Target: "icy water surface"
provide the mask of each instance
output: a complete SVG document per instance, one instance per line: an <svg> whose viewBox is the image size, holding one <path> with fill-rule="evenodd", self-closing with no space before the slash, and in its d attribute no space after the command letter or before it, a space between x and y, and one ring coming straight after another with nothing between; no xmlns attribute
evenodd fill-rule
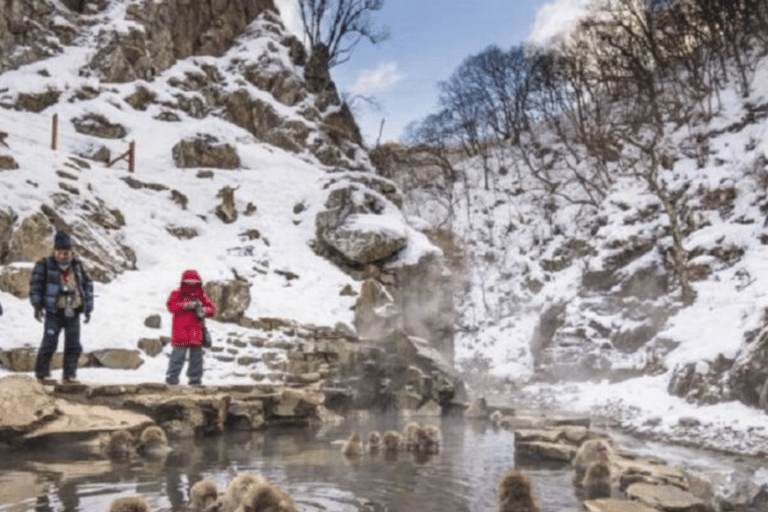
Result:
<svg viewBox="0 0 768 512"><path fill-rule="evenodd" d="M488 512L497 510L495 486L501 474L514 465L513 433L509 431L497 431L482 424L459 418L420 418L425 423L440 424L444 440L441 453L423 459L404 452L393 458L364 456L351 462L341 455L339 442L355 430L366 436L369 430L401 429L407 421L394 417L363 417L319 430L300 428L273 429L262 433L239 433L173 443L174 450L166 459L152 462L139 459L124 464L96 459L81 450L49 445L32 452L16 453L0 457L0 511L71 512L102 512L119 495L138 493L146 497L157 511L181 511L187 499L189 487L200 479L211 478L223 488L238 471L257 471L290 493L301 511L358 512ZM579 508L571 481L572 473L567 466L543 467L524 467L531 477L544 511Z"/></svg>

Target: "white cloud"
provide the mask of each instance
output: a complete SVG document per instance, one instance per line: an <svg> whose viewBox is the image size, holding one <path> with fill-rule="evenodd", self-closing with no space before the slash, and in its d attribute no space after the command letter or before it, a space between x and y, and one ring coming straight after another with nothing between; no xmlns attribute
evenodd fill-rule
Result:
<svg viewBox="0 0 768 512"><path fill-rule="evenodd" d="M553 0L552 2L543 6L538 13L533 28L529 37L529 42L541 46L546 46L559 36L565 35L575 22L585 14L592 0Z"/></svg>
<svg viewBox="0 0 768 512"><path fill-rule="evenodd" d="M362 70L361 74L352 88L352 94L369 95L390 90L396 84L404 79L404 75L400 73L396 62L387 62L374 69L368 69Z"/></svg>

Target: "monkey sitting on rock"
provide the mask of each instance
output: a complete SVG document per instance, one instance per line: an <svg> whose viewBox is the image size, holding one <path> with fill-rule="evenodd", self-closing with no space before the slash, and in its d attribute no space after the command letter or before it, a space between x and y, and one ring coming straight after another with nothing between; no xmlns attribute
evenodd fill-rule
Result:
<svg viewBox="0 0 768 512"><path fill-rule="evenodd" d="M611 464L610 459L615 454L608 440L599 438L583 441L572 462L575 469L574 481L585 499L609 498L611 494Z"/></svg>
<svg viewBox="0 0 768 512"><path fill-rule="evenodd" d="M588 466L584 476L580 483L585 499L591 500L602 498L609 498L611 495L611 473L610 462L607 460L599 460L592 463Z"/></svg>
<svg viewBox="0 0 768 512"><path fill-rule="evenodd" d="M608 460L614 456L614 451L609 441L602 438L585 440L580 446L571 462L576 472L574 481L578 483L584 478L587 468L590 464L599 460Z"/></svg>
<svg viewBox="0 0 768 512"><path fill-rule="evenodd" d="M539 512L539 508L534 498L531 480L527 475L515 469L511 469L503 475L497 487L497 495L499 503L499 512Z"/></svg>

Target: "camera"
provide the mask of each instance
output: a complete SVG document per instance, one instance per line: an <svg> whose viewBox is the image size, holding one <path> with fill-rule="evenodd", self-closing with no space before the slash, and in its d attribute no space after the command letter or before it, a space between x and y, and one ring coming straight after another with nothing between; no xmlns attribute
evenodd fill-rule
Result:
<svg viewBox="0 0 768 512"><path fill-rule="evenodd" d="M65 302L64 313L65 317L70 318L75 316L74 306L75 292L71 287L64 286L60 292L65 298Z"/></svg>

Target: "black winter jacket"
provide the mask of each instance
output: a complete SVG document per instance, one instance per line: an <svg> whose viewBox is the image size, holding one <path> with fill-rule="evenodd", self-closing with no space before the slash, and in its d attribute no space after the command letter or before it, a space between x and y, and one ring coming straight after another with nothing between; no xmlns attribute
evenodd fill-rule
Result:
<svg viewBox="0 0 768 512"><path fill-rule="evenodd" d="M41 307L50 312L55 312L57 308L57 301L61 290L60 267L54 257L50 256L38 261L33 268L30 280L30 300L34 308ZM88 317L93 309L93 286L92 281L86 272L79 259L72 259L71 267L75 274L79 290L83 303L82 311Z"/></svg>

